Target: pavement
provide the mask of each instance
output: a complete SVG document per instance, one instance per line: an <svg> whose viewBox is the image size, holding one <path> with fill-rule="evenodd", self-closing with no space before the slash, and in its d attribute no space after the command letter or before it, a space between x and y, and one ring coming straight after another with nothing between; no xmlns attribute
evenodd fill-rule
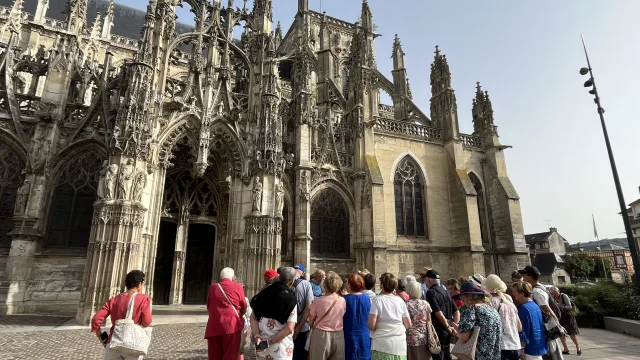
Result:
<svg viewBox="0 0 640 360"><path fill-rule="evenodd" d="M77 325L72 318L60 316L26 315L0 315L0 360L11 359L52 360L100 359L104 358L104 350L88 327ZM207 319L205 307L158 307L153 308L154 320L153 338L149 354L145 359L207 359L206 342L203 338ZM600 329L580 329L579 339L584 353L580 358L575 355L575 348L569 339L570 355L564 357L570 360L625 360L640 359L640 338L633 337ZM253 360L254 356L246 356L244 360Z"/></svg>

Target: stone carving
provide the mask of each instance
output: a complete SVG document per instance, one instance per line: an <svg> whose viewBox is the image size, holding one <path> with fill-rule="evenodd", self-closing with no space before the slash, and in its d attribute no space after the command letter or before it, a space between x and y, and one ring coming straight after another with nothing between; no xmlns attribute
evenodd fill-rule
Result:
<svg viewBox="0 0 640 360"><path fill-rule="evenodd" d="M261 202L262 198L263 186L260 182L260 181L259 177L255 177L254 181L254 185L252 193L252 215L260 215L261 213Z"/></svg>
<svg viewBox="0 0 640 360"><path fill-rule="evenodd" d="M284 193L285 195L284 187L281 181L276 185L275 204L275 209L276 211L275 216L281 218L283 217L284 199Z"/></svg>
<svg viewBox="0 0 640 360"><path fill-rule="evenodd" d="M132 164L133 162L130 158L125 165L120 168L120 173L118 177L118 193L119 199L125 200L129 200L130 198L129 196L132 185L134 172L134 167Z"/></svg>
<svg viewBox="0 0 640 360"><path fill-rule="evenodd" d="M132 199L134 201L140 202L142 197L143 192L146 186L147 178L146 170L139 170L136 174L133 182Z"/></svg>
<svg viewBox="0 0 640 360"><path fill-rule="evenodd" d="M18 189L15 204L15 214L24 214L26 211L27 201L29 197L30 189L30 184L28 180L25 180L22 186Z"/></svg>
<svg viewBox="0 0 640 360"><path fill-rule="evenodd" d="M300 195L301 201L309 201L310 197L309 184L308 173L306 170L302 170L300 174Z"/></svg>

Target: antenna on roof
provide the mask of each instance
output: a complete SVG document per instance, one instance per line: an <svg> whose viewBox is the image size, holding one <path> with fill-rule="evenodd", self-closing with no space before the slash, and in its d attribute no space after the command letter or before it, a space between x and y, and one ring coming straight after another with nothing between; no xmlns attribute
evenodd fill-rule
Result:
<svg viewBox="0 0 640 360"><path fill-rule="evenodd" d="M547 228L550 228L551 220L542 220L545 221L547 224Z"/></svg>

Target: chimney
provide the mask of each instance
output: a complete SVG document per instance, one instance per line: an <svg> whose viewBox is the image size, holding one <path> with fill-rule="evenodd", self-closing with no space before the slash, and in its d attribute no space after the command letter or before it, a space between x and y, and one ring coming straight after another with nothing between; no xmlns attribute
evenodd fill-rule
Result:
<svg viewBox="0 0 640 360"><path fill-rule="evenodd" d="M550 227L549 231L550 229L550 233L551 232L557 233L557 228L555 227Z"/></svg>

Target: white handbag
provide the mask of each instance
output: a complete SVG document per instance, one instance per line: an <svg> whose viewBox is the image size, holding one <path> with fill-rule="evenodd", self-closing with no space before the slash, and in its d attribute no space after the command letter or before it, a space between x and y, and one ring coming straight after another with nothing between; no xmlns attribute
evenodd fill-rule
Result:
<svg viewBox="0 0 640 360"><path fill-rule="evenodd" d="M134 293L129 302L125 319L116 320L114 329L110 344L110 349L121 353L128 356L135 356L146 355L151 341L152 333L152 327L143 327L134 323L132 318L133 314L133 309L135 298L138 293Z"/></svg>

